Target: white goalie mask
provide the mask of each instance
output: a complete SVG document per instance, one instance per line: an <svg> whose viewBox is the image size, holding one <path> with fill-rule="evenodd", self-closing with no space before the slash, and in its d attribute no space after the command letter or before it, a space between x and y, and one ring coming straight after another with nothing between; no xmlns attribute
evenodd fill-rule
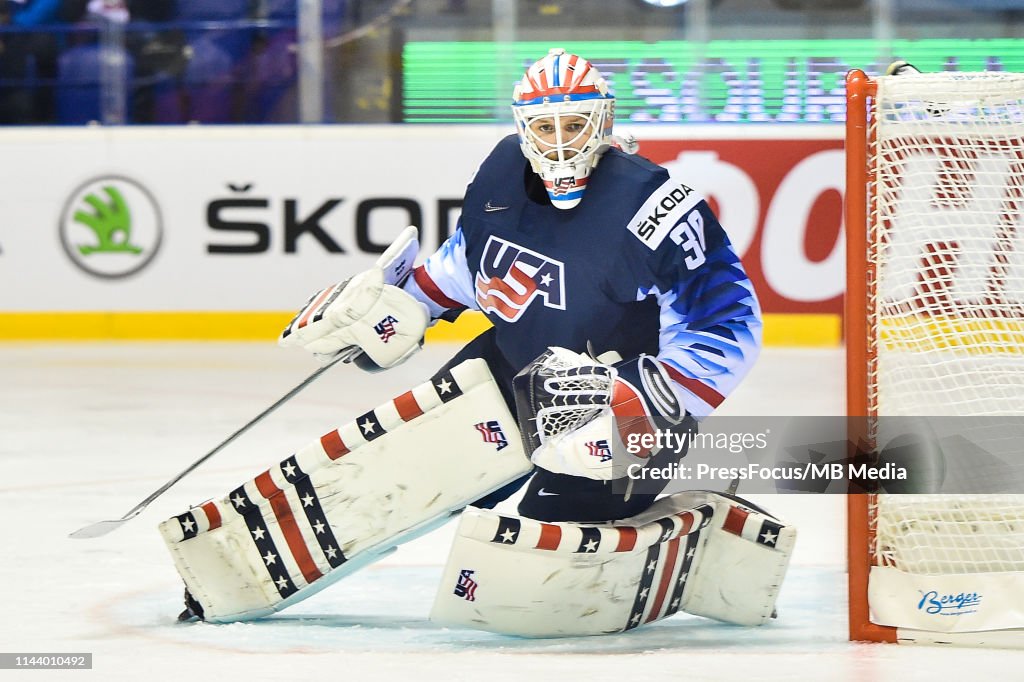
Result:
<svg viewBox="0 0 1024 682"><path fill-rule="evenodd" d="M554 48L543 58L532 65L514 90L512 110L522 151L540 177L554 206L563 209L573 208L580 202L590 174L612 141L614 98L600 72L586 60L576 55L568 54L561 48Z"/></svg>

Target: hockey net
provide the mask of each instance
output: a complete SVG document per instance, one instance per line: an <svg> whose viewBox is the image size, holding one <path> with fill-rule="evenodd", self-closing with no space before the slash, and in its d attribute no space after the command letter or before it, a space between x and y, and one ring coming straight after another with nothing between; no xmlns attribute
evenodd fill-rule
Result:
<svg viewBox="0 0 1024 682"><path fill-rule="evenodd" d="M848 413L865 419L860 437L876 450L884 439L878 431L890 417L940 418L954 431L966 423L980 432L944 442L945 466L985 476L969 448L950 452L949 442L981 444L989 454L1024 450L1024 438L1015 438L1024 414L1024 73L935 73L870 78L856 69L847 77L847 337ZM1023 642L1024 606L1024 497L1001 485L999 466L991 472L992 494L930 494L849 495L850 638L878 641L929 641L1020 646Z"/></svg>

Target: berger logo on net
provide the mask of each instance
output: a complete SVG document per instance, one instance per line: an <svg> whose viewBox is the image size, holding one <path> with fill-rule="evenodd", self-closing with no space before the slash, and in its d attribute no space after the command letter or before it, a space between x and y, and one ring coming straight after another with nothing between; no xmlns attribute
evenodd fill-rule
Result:
<svg viewBox="0 0 1024 682"><path fill-rule="evenodd" d="M934 590L922 592L917 609L931 615L950 616L959 616L977 612L982 600L982 595L977 592L967 592L945 593Z"/></svg>
<svg viewBox="0 0 1024 682"><path fill-rule="evenodd" d="M60 239L65 252L75 265L92 276L107 279L123 278L135 274L148 265L159 250L162 239L162 219L158 205L150 192L134 180L118 176L105 176L90 180L73 191L64 206L59 223Z"/></svg>

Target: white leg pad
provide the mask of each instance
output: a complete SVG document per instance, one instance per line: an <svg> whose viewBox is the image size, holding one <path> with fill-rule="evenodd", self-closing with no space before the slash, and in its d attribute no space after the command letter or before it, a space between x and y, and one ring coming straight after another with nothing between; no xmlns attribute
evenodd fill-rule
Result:
<svg viewBox="0 0 1024 682"><path fill-rule="evenodd" d="M481 510L469 510L463 514L430 616L435 622L520 636L546 637L618 633L678 612L692 562L699 557L702 531L711 521L714 509L710 504L692 505L673 496L659 501L644 515L612 525L582 525L570 523L548 523Z"/></svg>
<svg viewBox="0 0 1024 682"><path fill-rule="evenodd" d="M464 513L429 617L441 624L529 637L549 637L606 634L625 631L684 611L734 623L761 624L771 616L796 531L715 493L679 493L662 499L641 515L609 525L549 523L482 510L469 510ZM780 528L780 547L771 547L748 538L759 519L763 527ZM731 532L740 513L746 520L740 536Z"/></svg>
<svg viewBox="0 0 1024 682"><path fill-rule="evenodd" d="M688 613L741 625L762 625L773 617L776 603L796 540L796 529L769 515L755 510L737 501L708 492L708 502L715 506L714 518L709 526L700 561L693 570L681 608Z"/></svg>
<svg viewBox="0 0 1024 682"><path fill-rule="evenodd" d="M469 360L328 434L219 499L206 502L160 524L160 530L191 595L202 605L206 621L225 622L262 617L308 597L327 585L391 552L396 545L444 524L455 511L529 472L532 466L524 452L517 426L483 360Z"/></svg>

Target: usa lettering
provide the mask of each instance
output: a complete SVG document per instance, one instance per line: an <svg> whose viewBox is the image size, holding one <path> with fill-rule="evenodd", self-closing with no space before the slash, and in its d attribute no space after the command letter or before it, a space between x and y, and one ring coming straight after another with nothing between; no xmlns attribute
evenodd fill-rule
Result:
<svg viewBox="0 0 1024 682"><path fill-rule="evenodd" d="M606 462L612 459L611 449L607 440L602 440L585 442L585 445L588 450L588 455L597 458L601 463Z"/></svg>
<svg viewBox="0 0 1024 682"><path fill-rule="evenodd" d="M387 343L396 333L395 326L398 322L398 320L389 314L382 320L374 326L374 330L378 335L383 343Z"/></svg>
<svg viewBox="0 0 1024 682"><path fill-rule="evenodd" d="M567 193L576 186L576 179L573 177L566 177L562 178L559 178L554 181L552 188L555 195L565 194Z"/></svg>
<svg viewBox="0 0 1024 682"><path fill-rule="evenodd" d="M475 428L479 431L483 438L484 442L496 444L496 451L500 451L508 445L508 441L498 421L494 420L475 424Z"/></svg>
<svg viewBox="0 0 1024 682"><path fill-rule="evenodd" d="M459 597L468 601L475 601L475 591L479 585L473 578L474 570L468 570L461 570L455 587L453 592L455 596Z"/></svg>
<svg viewBox="0 0 1024 682"><path fill-rule="evenodd" d="M494 314L508 322L516 322L534 301L540 299L546 307L565 310L564 263L548 257L492 235L486 244L475 281L476 299L482 311Z"/></svg>

